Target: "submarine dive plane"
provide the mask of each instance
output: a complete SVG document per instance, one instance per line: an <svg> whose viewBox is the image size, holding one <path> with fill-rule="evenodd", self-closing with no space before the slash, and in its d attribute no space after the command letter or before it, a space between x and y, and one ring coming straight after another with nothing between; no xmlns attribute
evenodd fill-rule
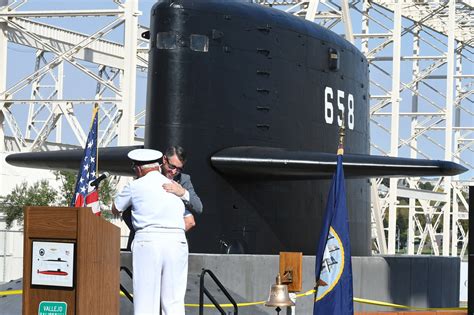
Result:
<svg viewBox="0 0 474 315"><path fill-rule="evenodd" d="M204 203L204 213L197 218L197 227L188 234L190 251L204 253L240 253L275 254L281 251L301 251L306 254L314 254L318 238L331 176L335 168L339 127L344 123L346 129L344 165L345 170L352 250L353 255L370 255L370 221L369 177L414 176L449 176L464 172L465 168L453 162L376 156L369 155L369 94L368 62L358 49L340 36L322 27L278 10L243 1L199 0L158 1L152 8L150 31L144 35L150 38L145 137L144 147L162 150L172 144L180 144L190 153L186 169L192 176L195 188ZM6 159L9 164L29 167L77 170L83 150L10 154ZM134 147L109 147L99 149L101 172L131 176L130 162L125 155Z"/></svg>

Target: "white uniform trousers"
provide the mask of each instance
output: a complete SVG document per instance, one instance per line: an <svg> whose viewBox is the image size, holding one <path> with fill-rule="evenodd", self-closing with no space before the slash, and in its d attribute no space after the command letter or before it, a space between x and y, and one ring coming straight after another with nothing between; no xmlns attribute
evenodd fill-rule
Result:
<svg viewBox="0 0 474 315"><path fill-rule="evenodd" d="M132 247L133 261L133 281L134 315L156 314L160 315L160 303L162 308L162 315L185 315L184 299L187 285L188 261L188 246L184 231L180 230L164 229L152 229L154 230L137 231Z"/></svg>

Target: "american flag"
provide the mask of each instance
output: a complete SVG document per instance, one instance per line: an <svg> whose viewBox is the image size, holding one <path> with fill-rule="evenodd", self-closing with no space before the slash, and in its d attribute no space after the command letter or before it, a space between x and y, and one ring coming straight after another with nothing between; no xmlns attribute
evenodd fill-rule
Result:
<svg viewBox="0 0 474 315"><path fill-rule="evenodd" d="M100 214L98 187L94 187L89 184L97 178L97 144L98 122L98 108L95 108L94 110L91 128L87 138L86 145L78 174L74 194L71 202L71 206L78 207L91 207L94 214Z"/></svg>

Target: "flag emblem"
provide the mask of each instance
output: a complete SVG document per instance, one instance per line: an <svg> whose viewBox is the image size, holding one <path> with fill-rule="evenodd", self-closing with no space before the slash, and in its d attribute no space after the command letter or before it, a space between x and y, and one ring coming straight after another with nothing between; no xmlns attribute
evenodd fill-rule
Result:
<svg viewBox="0 0 474 315"><path fill-rule="evenodd" d="M323 257L322 266L320 277L320 282L319 284L315 301L317 301L321 299L333 289L338 283L341 277L342 273L344 269L344 248L341 240L339 236L331 226L329 233Z"/></svg>

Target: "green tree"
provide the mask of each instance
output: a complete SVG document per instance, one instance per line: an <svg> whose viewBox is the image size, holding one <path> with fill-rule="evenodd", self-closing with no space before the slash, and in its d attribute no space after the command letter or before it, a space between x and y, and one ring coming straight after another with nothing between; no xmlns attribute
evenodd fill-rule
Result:
<svg viewBox="0 0 474 315"><path fill-rule="evenodd" d="M428 190L432 191L434 187L430 182L420 182L418 186L419 186L419 189Z"/></svg>
<svg viewBox="0 0 474 315"><path fill-rule="evenodd" d="M7 229L11 228L13 221L17 220L21 225L23 221L23 208L26 206L50 206L56 204L57 195L57 191L49 185L48 180L42 180L37 182L36 182L30 186L25 182L19 185L15 186L11 193L5 196L0 204L0 210L4 212L6 216L6 225Z"/></svg>
<svg viewBox="0 0 474 315"><path fill-rule="evenodd" d="M59 191L50 186L47 180L43 180L36 182L30 186L25 182L15 187L12 192L4 197L0 197L0 211L6 214L6 222L7 228L11 228L13 221L17 220L19 224L23 224L23 208L26 206L69 206L74 192L76 180L76 174L73 172L61 171L53 172L60 183ZM109 210L115 190L108 179L101 182L99 190L99 198L101 206L101 210ZM112 217L111 212L103 212L103 217L109 221Z"/></svg>
<svg viewBox="0 0 474 315"><path fill-rule="evenodd" d="M76 180L76 174L71 171L54 171L55 179L61 183L60 188L60 192L59 204L62 206L69 206L74 192Z"/></svg>
<svg viewBox="0 0 474 315"><path fill-rule="evenodd" d="M76 173L69 171L55 171L56 180L61 181L60 194L60 205L69 206L73 196L77 177ZM112 202L112 198L116 191L112 186L109 179L101 181L99 188L99 198L101 206L101 210L110 210L110 206ZM103 212L103 216L105 219L109 219L113 216L108 212Z"/></svg>
<svg viewBox="0 0 474 315"><path fill-rule="evenodd" d="M102 214L105 219L109 220L113 217L110 211L111 211L111 207L113 199L114 194L115 196L116 190L111 183L109 179L105 179L107 180L102 181L100 185L99 192L99 198L101 205L101 210L110 210L107 212L103 212L103 214Z"/></svg>

